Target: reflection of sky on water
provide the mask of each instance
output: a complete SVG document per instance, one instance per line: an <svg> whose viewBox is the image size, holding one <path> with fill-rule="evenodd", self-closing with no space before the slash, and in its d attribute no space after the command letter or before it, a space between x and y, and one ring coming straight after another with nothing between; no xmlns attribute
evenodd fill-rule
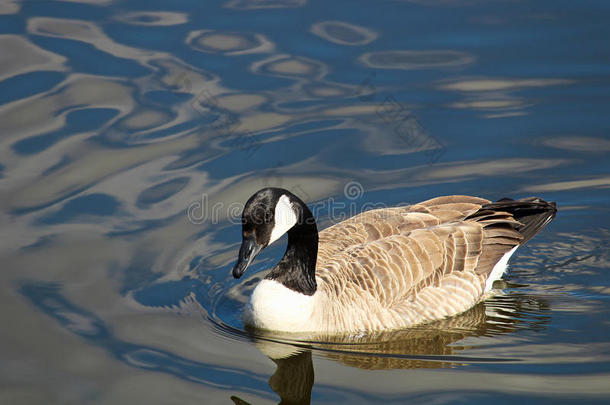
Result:
<svg viewBox="0 0 610 405"><path fill-rule="evenodd" d="M328 4L309 1L229 0L200 7L167 4L158 10L139 2L89 1L0 3L0 228L3 271L0 275L0 307L7 309L12 330L0 339L0 378L9 381L12 393L61 403L99 396L110 402L139 402L179 397L201 402L202 398L276 401L267 380L277 366L224 326L240 329L239 312L251 283L237 284L228 275L240 240L235 205L263 186L285 186L316 206L322 228L336 221L329 198L351 211L370 203L398 204L418 201L438 194L475 194L491 198L536 193L564 207L552 226L514 259L507 296L488 302L476 333L464 325L446 340L433 333L417 348L398 336L387 338L405 358L388 357L395 368L432 366L436 369L368 373L359 366L385 363L378 357L313 348L315 402L377 402L392 395L445 402L458 398L489 399L474 382L485 381L507 399L557 399L553 394L607 396L607 268L608 121L606 112L608 67L599 57L607 29L604 3L589 4L455 1ZM262 254L255 271L274 265L283 249L276 245ZM342 194L349 180L361 182L365 193L353 201ZM432 398L443 385L445 396ZM375 351L364 344L359 352Z"/></svg>
<svg viewBox="0 0 610 405"><path fill-rule="evenodd" d="M342 45L351 45L349 46L365 45L377 39L378 35L377 33L365 27L355 25L340 21L323 21L312 25L311 32L330 42Z"/></svg>

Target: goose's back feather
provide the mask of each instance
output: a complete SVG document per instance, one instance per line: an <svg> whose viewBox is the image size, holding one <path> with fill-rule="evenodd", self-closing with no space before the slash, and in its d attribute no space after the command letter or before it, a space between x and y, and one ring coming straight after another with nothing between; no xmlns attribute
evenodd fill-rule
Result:
<svg viewBox="0 0 610 405"><path fill-rule="evenodd" d="M318 330L375 330L404 327L457 314L471 307L483 297L487 280L497 262L523 240L523 224L516 220L510 210L502 211L503 207L484 199L467 196L447 196L436 198L406 207L386 208L368 211L321 231L316 271L320 301L316 305L317 311L312 312L312 321Z"/></svg>
<svg viewBox="0 0 610 405"><path fill-rule="evenodd" d="M407 233L412 230L423 228L463 219L469 214L475 212L484 204L490 204L489 200L468 196L446 196L432 199L414 205L399 207L384 208L366 211L323 230L319 234L319 242L317 266L324 264L336 253L345 250L346 248L360 245L393 235Z"/></svg>

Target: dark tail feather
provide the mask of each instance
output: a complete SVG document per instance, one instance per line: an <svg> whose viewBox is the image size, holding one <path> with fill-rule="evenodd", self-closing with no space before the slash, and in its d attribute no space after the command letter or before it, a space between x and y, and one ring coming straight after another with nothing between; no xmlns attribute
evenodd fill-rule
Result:
<svg viewBox="0 0 610 405"><path fill-rule="evenodd" d="M519 223L514 225L514 228L523 238L519 244L522 245L530 239L541 230L555 217L557 210L555 202L548 202L536 197L530 197L517 200L506 198L501 199L496 202L484 205L476 212L470 215L467 219L474 219L494 213L503 212L509 213Z"/></svg>

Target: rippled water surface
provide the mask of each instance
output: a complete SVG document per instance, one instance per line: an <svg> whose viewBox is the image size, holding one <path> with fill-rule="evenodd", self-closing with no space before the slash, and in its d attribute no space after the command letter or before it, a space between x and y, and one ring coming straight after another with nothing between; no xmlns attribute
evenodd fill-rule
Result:
<svg viewBox="0 0 610 405"><path fill-rule="evenodd" d="M3 0L0 4L0 309L0 402L8 404L161 403L431 403L601 403L610 401L610 113L610 4L606 1L368 1L246 0L162 2L96 0L50 1ZM442 194L471 194L493 199L534 195L559 203L558 218L515 255L498 295L455 318L402 331L311 341L304 338L248 335L240 320L241 307L262 272L282 256L284 240L265 251L239 283L229 275L242 237L238 223L242 203L257 189L272 185L290 189L313 207L321 229L369 207L416 202Z"/></svg>

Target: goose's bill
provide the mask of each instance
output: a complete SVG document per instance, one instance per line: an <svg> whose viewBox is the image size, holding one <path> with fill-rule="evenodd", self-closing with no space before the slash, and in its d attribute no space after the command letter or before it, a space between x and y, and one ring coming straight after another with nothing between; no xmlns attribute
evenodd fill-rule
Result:
<svg viewBox="0 0 610 405"><path fill-rule="evenodd" d="M245 238L242 242L239 252L238 260L232 271L233 278L240 278L244 273L253 260L258 254L262 250L262 246L257 244L255 238Z"/></svg>

